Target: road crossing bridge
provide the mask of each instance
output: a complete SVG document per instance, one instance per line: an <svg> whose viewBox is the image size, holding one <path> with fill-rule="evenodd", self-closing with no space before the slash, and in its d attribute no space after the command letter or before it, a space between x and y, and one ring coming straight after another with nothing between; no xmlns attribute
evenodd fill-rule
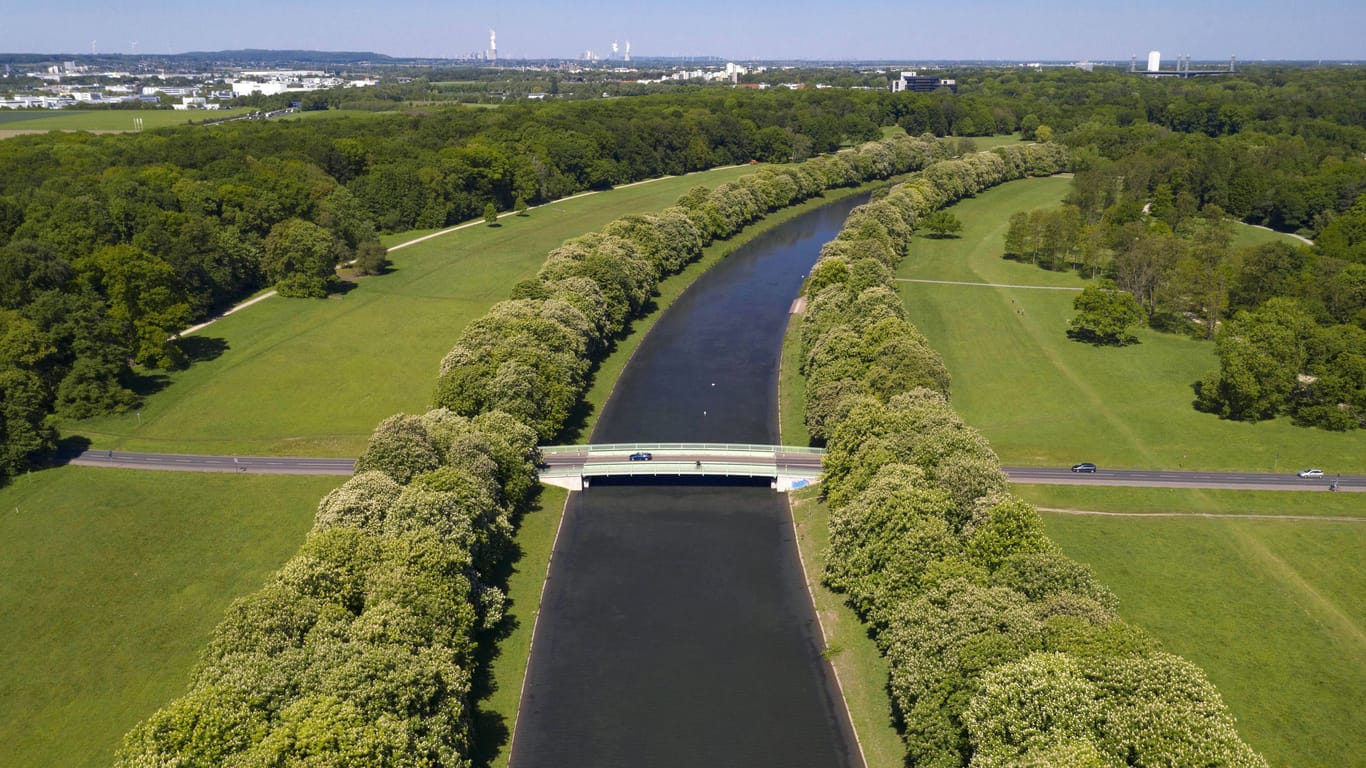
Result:
<svg viewBox="0 0 1366 768"><path fill-rule="evenodd" d="M574 490L582 490L590 485L593 478L622 477L768 477L774 490L788 491L818 482L821 476L824 449L775 445L713 443L613 443L571 446L541 446L543 461L539 474L542 482Z"/></svg>

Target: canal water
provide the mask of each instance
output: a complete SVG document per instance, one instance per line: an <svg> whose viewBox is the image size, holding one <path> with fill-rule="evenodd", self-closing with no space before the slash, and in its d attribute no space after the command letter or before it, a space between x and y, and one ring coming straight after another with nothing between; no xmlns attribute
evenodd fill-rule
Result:
<svg viewBox="0 0 1366 768"><path fill-rule="evenodd" d="M803 580L785 499L766 485L705 483L611 484L596 479L590 489L570 496L545 591L511 756L511 768L708 767L784 768L861 766L861 760L833 678L820 655L822 640ZM862 198L834 203L803 215L755 239L707 272L660 318L625 370L599 420L591 442L778 442L776 395L780 348L791 304L823 244L835 236L847 214Z"/></svg>

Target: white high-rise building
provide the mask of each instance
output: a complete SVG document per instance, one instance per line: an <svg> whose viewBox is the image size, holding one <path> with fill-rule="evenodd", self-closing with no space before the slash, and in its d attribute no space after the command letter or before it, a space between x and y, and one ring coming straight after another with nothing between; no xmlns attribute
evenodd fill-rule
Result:
<svg viewBox="0 0 1366 768"><path fill-rule="evenodd" d="M1156 72L1160 71L1161 56L1160 51L1153 50L1148 53L1148 60L1147 71L1152 72Z"/></svg>

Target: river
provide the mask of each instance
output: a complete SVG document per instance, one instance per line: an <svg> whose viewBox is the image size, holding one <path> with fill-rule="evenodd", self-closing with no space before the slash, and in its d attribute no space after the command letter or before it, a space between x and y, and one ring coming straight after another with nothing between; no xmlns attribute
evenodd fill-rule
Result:
<svg viewBox="0 0 1366 768"><path fill-rule="evenodd" d="M613 483L595 480L591 489L570 495L547 581L511 756L511 768L609 768L615 766L784 768L862 766L832 673L821 657L822 637L803 580L786 500L766 486L709 482ZM776 395L780 349L791 303L823 244L833 238L859 197L817 208L759 236L701 276L662 316L626 367L601 415L591 442L778 442Z"/></svg>

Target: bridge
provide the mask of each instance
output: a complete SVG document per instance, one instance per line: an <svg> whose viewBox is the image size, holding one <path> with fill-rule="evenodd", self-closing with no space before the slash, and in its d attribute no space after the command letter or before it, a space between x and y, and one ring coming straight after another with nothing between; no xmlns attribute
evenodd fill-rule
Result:
<svg viewBox="0 0 1366 768"><path fill-rule="evenodd" d="M542 446L543 463L539 474L542 482L574 490L584 490L596 477L659 477L663 476L722 477L767 477L775 490L788 491L817 482L821 477L824 449L773 445L712 443L614 443L573 446Z"/></svg>

